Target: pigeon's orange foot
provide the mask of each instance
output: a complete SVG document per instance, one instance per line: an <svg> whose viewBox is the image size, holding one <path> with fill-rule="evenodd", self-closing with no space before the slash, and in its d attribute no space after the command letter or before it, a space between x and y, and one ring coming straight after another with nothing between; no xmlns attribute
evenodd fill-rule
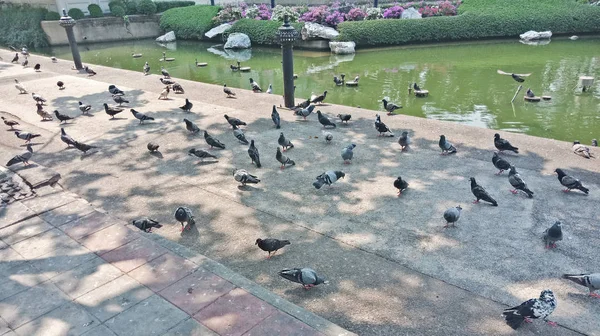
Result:
<svg viewBox="0 0 600 336"><path fill-rule="evenodd" d="M516 194L519 192L515 189L516 190L510 190L511 193Z"/></svg>
<svg viewBox="0 0 600 336"><path fill-rule="evenodd" d="M594 293L590 293L590 296L592 297L599 298L600 300L600 294Z"/></svg>
<svg viewBox="0 0 600 336"><path fill-rule="evenodd" d="M525 317L524 320L524 322L528 323L532 323L533 321L529 318Z"/></svg>
<svg viewBox="0 0 600 336"><path fill-rule="evenodd" d="M476 204L480 203L479 202L479 200L475 200L471 203Z"/></svg>
<svg viewBox="0 0 600 336"><path fill-rule="evenodd" d="M547 325L548 324L554 327L556 327L559 325L555 322L551 321L547 321Z"/></svg>

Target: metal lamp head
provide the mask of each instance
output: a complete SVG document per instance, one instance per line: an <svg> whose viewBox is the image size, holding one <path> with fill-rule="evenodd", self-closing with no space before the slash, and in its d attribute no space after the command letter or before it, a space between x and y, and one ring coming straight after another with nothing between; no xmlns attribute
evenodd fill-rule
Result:
<svg viewBox="0 0 600 336"><path fill-rule="evenodd" d="M76 23L74 19L67 14L66 9L63 8L62 10L63 16L60 18L59 23L62 27L71 27L75 25Z"/></svg>
<svg viewBox="0 0 600 336"><path fill-rule="evenodd" d="M277 35L278 39L278 42L283 45L284 44L293 44L294 41L298 38L299 34L297 30L292 26L291 25L290 26L288 14L284 15L284 21L283 26L279 27Z"/></svg>

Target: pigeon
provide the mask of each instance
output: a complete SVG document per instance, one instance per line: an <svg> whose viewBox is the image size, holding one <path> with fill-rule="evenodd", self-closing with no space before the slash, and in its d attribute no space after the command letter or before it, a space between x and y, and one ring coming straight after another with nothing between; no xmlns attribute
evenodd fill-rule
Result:
<svg viewBox="0 0 600 336"><path fill-rule="evenodd" d="M96 148L98 147L94 146L93 146L82 143L75 141L74 146L76 148L81 151L85 154L91 149Z"/></svg>
<svg viewBox="0 0 600 336"><path fill-rule="evenodd" d="M510 190L513 194L517 194L519 189L520 190L526 193L529 198L532 198L534 193L535 192L530 191L524 181L516 170L515 166L510 166L510 169L508 177L509 183L516 189Z"/></svg>
<svg viewBox="0 0 600 336"><path fill-rule="evenodd" d="M19 59L19 54L17 53L15 53L15 55L11 62L12 63L18 63Z"/></svg>
<svg viewBox="0 0 600 336"><path fill-rule="evenodd" d="M18 79L14 79L15 83L16 83L15 86L20 92L18 93L22 94L26 94L27 92L27 91L24 85L19 82Z"/></svg>
<svg viewBox="0 0 600 336"><path fill-rule="evenodd" d="M260 182L260 178L259 180L257 176L251 174L247 171L243 169L234 169L233 173L234 179L242 184L242 186L246 186L246 184L256 184Z"/></svg>
<svg viewBox="0 0 600 336"><path fill-rule="evenodd" d="M339 179L341 178L345 178L345 173L342 171L326 171L326 172L316 177L316 181L314 183L313 181L313 185L316 189L320 189L324 184L331 186L331 184L335 182Z"/></svg>
<svg viewBox="0 0 600 336"><path fill-rule="evenodd" d="M28 143L34 138L39 137L42 135L40 134L36 134L25 132L15 131L15 135L19 138L23 140L26 140L26 143Z"/></svg>
<svg viewBox="0 0 600 336"><path fill-rule="evenodd" d="M42 121L51 120L53 120L53 117L47 112L43 110L43 108L42 104L36 104L37 109L36 113L41 117L42 117Z"/></svg>
<svg viewBox="0 0 600 336"><path fill-rule="evenodd" d="M449 226L456 227L455 223L459 220L462 208L460 205L458 206L447 209L444 213L443 216L447 223L444 227L444 228L448 228Z"/></svg>
<svg viewBox="0 0 600 336"><path fill-rule="evenodd" d="M376 114L375 128L379 133L378 137L379 136L393 136L393 134L389 128L382 122L379 114Z"/></svg>
<svg viewBox="0 0 600 336"><path fill-rule="evenodd" d="M306 108L311 105L310 104L311 99L308 99L300 103L291 109L295 111L295 112L301 109Z"/></svg>
<svg viewBox="0 0 600 336"><path fill-rule="evenodd" d="M172 85L176 83L174 80L167 78L159 78L160 82L165 85Z"/></svg>
<svg viewBox="0 0 600 336"><path fill-rule="evenodd" d="M516 81L520 83L524 82L525 80L520 76L516 74L511 74L511 77Z"/></svg>
<svg viewBox="0 0 600 336"><path fill-rule="evenodd" d="M567 175L562 169L559 168L555 169L555 173L557 173L559 182L564 186L567 188L563 192L568 192L572 190L573 189L577 189L587 194L589 193L589 189L583 186L580 180L576 179L571 176Z"/></svg>
<svg viewBox="0 0 600 336"><path fill-rule="evenodd" d="M82 113L83 114L87 114L91 109L91 105L86 105L79 101L79 108Z"/></svg>
<svg viewBox="0 0 600 336"><path fill-rule="evenodd" d="M262 92L262 90L258 84L251 78L249 78L250 84L253 92Z"/></svg>
<svg viewBox="0 0 600 336"><path fill-rule="evenodd" d="M41 65L38 63L34 65L34 69L36 72L40 72L41 70Z"/></svg>
<svg viewBox="0 0 600 336"><path fill-rule="evenodd" d="M556 326L556 322L547 321L547 317L553 312L557 305L557 301L551 289L544 289L538 298L530 299L517 306L503 310L502 317L503 315L507 323L514 331L521 325L523 321L530 323L532 322L531 318L536 319L541 318L551 325Z"/></svg>
<svg viewBox="0 0 600 336"><path fill-rule="evenodd" d="M4 117L1 117L5 125L10 126L10 130L14 130L14 126L19 124L18 122L13 120L9 120Z"/></svg>
<svg viewBox="0 0 600 336"><path fill-rule="evenodd" d="M583 286L587 287L589 290L589 295L596 298L600 298L600 294L594 293L596 290L600 290L600 273L585 273L581 274L563 274L562 278L567 279L576 283Z"/></svg>
<svg viewBox="0 0 600 336"><path fill-rule="evenodd" d="M230 69L235 72L236 71L238 71L239 70L241 66L240 67L240 63L238 60L237 65L238 66L231 65L230 63Z"/></svg>
<svg viewBox="0 0 600 336"><path fill-rule="evenodd" d="M528 88L526 92L526 96L531 98L535 97L535 95L533 91L529 88Z"/></svg>
<svg viewBox="0 0 600 336"><path fill-rule="evenodd" d="M268 88L266 92L268 94L272 94L273 89L272 88L272 84L269 84Z"/></svg>
<svg viewBox="0 0 600 336"><path fill-rule="evenodd" d="M254 140L251 140L251 141L250 145L248 149L248 154L252 161L252 163L255 163L257 168L261 168L259 153L258 149L255 147Z"/></svg>
<svg viewBox="0 0 600 336"><path fill-rule="evenodd" d="M149 142L147 145L147 148L151 153L156 152L157 152L160 146L157 144L153 142Z"/></svg>
<svg viewBox="0 0 600 336"><path fill-rule="evenodd" d="M226 84L224 84L223 89L224 92L227 96L227 98L231 98L231 97L236 95L232 90L228 88Z"/></svg>
<svg viewBox="0 0 600 336"><path fill-rule="evenodd" d="M506 170L509 170L511 165L508 161L502 158L495 152L493 155L492 161L494 165L499 171L496 175L502 174L501 173Z"/></svg>
<svg viewBox="0 0 600 336"><path fill-rule="evenodd" d="M193 106L193 105L186 97L185 101L185 105L178 107L182 110L186 112L190 112Z"/></svg>
<svg viewBox="0 0 600 336"><path fill-rule="evenodd" d="M97 74L96 72L87 66L85 66L84 68L85 72L89 75L87 76L93 76Z"/></svg>
<svg viewBox="0 0 600 336"><path fill-rule="evenodd" d="M30 55L26 46L23 46L21 50L21 54L26 56Z"/></svg>
<svg viewBox="0 0 600 336"><path fill-rule="evenodd" d="M200 149L195 149L193 148L189 150L188 155L193 156L195 156L203 161L206 158L212 158L217 159L217 156L214 155L204 150Z"/></svg>
<svg viewBox="0 0 600 336"><path fill-rule="evenodd" d="M186 207L178 207L175 212L174 216L177 221L181 223L181 231L183 232L186 227L188 229L186 230L191 230L191 226L196 224L195 223L194 217L190 209ZM184 223L186 223L185 227Z"/></svg>
<svg viewBox="0 0 600 336"><path fill-rule="evenodd" d="M396 189L398 189L398 196L401 196L402 192L408 188L409 184L400 177L402 176L398 176L398 177L394 182L393 184Z"/></svg>
<svg viewBox="0 0 600 336"><path fill-rule="evenodd" d="M65 128L61 128L61 134L60 138L68 147L66 148L70 148L73 144L74 145L76 141L70 136L68 135L64 129Z"/></svg>
<svg viewBox="0 0 600 336"><path fill-rule="evenodd" d="M401 135L398 140L399 145L401 146L401 150L403 151L409 148L409 147L411 143L411 139L409 136L407 131L403 131Z"/></svg>
<svg viewBox="0 0 600 336"><path fill-rule="evenodd" d="M144 75L149 75L150 71L150 67L148 62L145 62L144 67L143 65L143 69Z"/></svg>
<svg viewBox="0 0 600 336"><path fill-rule="evenodd" d="M113 100L121 106L124 102L125 103L129 104L129 101L123 98L122 96L118 95L112 95Z"/></svg>
<svg viewBox="0 0 600 336"><path fill-rule="evenodd" d="M158 98L160 100L166 100L170 91L170 87L168 86L166 86L160 94Z"/></svg>
<svg viewBox="0 0 600 336"><path fill-rule="evenodd" d="M170 75L167 70L163 67L161 67L161 74L166 78L171 78Z"/></svg>
<svg viewBox="0 0 600 336"><path fill-rule="evenodd" d="M301 284L303 288L307 290L311 288L320 284L327 284L328 282L323 278L319 277L317 273L313 269L307 268L294 268L292 269L285 269L278 272L279 275L287 280Z"/></svg>
<svg viewBox="0 0 600 336"><path fill-rule="evenodd" d="M353 157L353 150L356 146L355 144L351 144L347 146L341 151L341 156L344 161L344 164L348 164L352 162L351 161Z"/></svg>
<svg viewBox="0 0 600 336"><path fill-rule="evenodd" d="M598 147L598 143L597 139L592 139L592 146L597 147Z"/></svg>
<svg viewBox="0 0 600 336"><path fill-rule="evenodd" d="M451 143L447 141L445 135L440 135L439 146L440 147L442 151L441 155L453 154L457 152L457 150Z"/></svg>
<svg viewBox="0 0 600 336"><path fill-rule="evenodd" d="M42 105L46 102L46 99L45 99L41 96L37 94L33 93L32 94L32 98L38 103Z"/></svg>
<svg viewBox="0 0 600 336"><path fill-rule="evenodd" d="M282 146L283 151L287 151L289 148L293 148L294 146L291 142L290 140L285 137L283 132L281 132L279 137L278 139L278 143L281 147Z"/></svg>
<svg viewBox="0 0 600 336"><path fill-rule="evenodd" d="M25 57L25 58L21 65L23 66L23 68L27 67L29 62L27 57Z"/></svg>
<svg viewBox="0 0 600 336"><path fill-rule="evenodd" d="M111 93L113 95L124 95L124 92L114 85L110 85L108 89L109 93Z"/></svg>
<svg viewBox="0 0 600 336"><path fill-rule="evenodd" d="M172 84L172 91L177 94L184 94L185 92L184 88L179 83L176 83Z"/></svg>
<svg viewBox="0 0 600 336"><path fill-rule="evenodd" d="M562 232L562 226L560 221L556 221L553 225L553 226L545 230L542 239L545 243L545 248L555 248L556 246L556 242L562 240L563 235Z"/></svg>
<svg viewBox="0 0 600 336"><path fill-rule="evenodd" d="M384 109L388 112L388 115L392 115L395 110L398 109L402 108L402 106L397 105L393 103L389 102L385 99L382 99Z"/></svg>
<svg viewBox="0 0 600 336"><path fill-rule="evenodd" d="M233 125L233 133L236 138L242 143L246 145L250 144L249 143L245 137L245 136L242 130L240 129L235 125Z"/></svg>
<svg viewBox="0 0 600 336"><path fill-rule="evenodd" d="M143 122L143 121L152 120L156 120L152 117L150 117L133 109L130 109L130 110L135 118L139 120L141 125Z"/></svg>
<svg viewBox="0 0 600 336"><path fill-rule="evenodd" d="M109 104L103 103L106 114L110 115L112 120L113 118L114 120L115 115L123 111L124 109L116 107L110 106L107 105Z"/></svg>
<svg viewBox="0 0 600 336"><path fill-rule="evenodd" d="M57 84L57 85L59 88L59 90L64 90L65 88L64 83L62 81L58 81Z"/></svg>
<svg viewBox="0 0 600 336"><path fill-rule="evenodd" d="M513 151L513 152L518 154L518 148L511 145L509 141L502 139L498 133L497 132L494 136L494 144L497 149L501 152L505 150Z"/></svg>
<svg viewBox="0 0 600 336"><path fill-rule="evenodd" d="M345 75L343 74L341 74L339 79L337 76L334 76L333 80L336 86L342 86L344 83L344 79Z"/></svg>
<svg viewBox="0 0 600 336"><path fill-rule="evenodd" d="M279 113L278 112L275 105L273 105L272 114L271 112L271 117L276 127L276 129L280 129L280 122L281 122Z"/></svg>
<svg viewBox="0 0 600 336"><path fill-rule="evenodd" d="M594 156L590 153L590 148L582 144L577 140L573 142L573 146L572 148L574 153L585 158L589 159Z"/></svg>
<svg viewBox="0 0 600 336"><path fill-rule="evenodd" d="M205 130L204 133L204 138L207 143L207 144L211 146L211 150L214 146L215 147L222 149L225 149L225 145L218 140L214 138Z"/></svg>
<svg viewBox="0 0 600 336"><path fill-rule="evenodd" d="M268 256L267 259L271 258L271 253L275 254L278 250L286 246L291 244L289 240L280 240L272 238L268 238L264 239L258 238L255 243L261 250L268 252Z"/></svg>
<svg viewBox="0 0 600 336"><path fill-rule="evenodd" d="M325 131L323 131L323 135L327 143L331 143L331 142L333 139L333 134L329 132Z"/></svg>
<svg viewBox="0 0 600 336"><path fill-rule="evenodd" d="M286 156L282 154L282 153L279 147L277 147L276 158L277 161L281 163L281 167L279 168L283 169L287 166L285 165L290 165L294 166L295 165L295 161L292 160Z"/></svg>
<svg viewBox="0 0 600 336"><path fill-rule="evenodd" d="M239 119L231 117L225 114L224 116L228 123L232 126L246 126L247 124Z"/></svg>
<svg viewBox="0 0 600 336"><path fill-rule="evenodd" d="M72 120L73 118L67 115L61 114L58 110L54 110L54 113L59 121L61 122L59 123L66 122L69 120Z"/></svg>
<svg viewBox="0 0 600 336"><path fill-rule="evenodd" d="M145 232L150 233L152 232L152 228L161 228L162 226L158 221L148 218L142 218L140 219L136 219L132 221L132 224L141 230Z"/></svg>
<svg viewBox="0 0 600 336"><path fill-rule="evenodd" d="M351 118L352 116L349 114L338 114L337 116L341 121L343 123L348 123L348 122Z"/></svg>
<svg viewBox="0 0 600 336"><path fill-rule="evenodd" d="M31 159L31 158L33 154L33 150L31 144L27 144L27 152L23 153L24 154L14 156L14 157L7 162L6 167L11 166L18 163L22 163L26 166L30 165L29 164L28 160Z"/></svg>
<svg viewBox="0 0 600 336"><path fill-rule="evenodd" d="M300 109L294 112L295 115L300 116L302 116L306 121L306 117L307 117L311 114L315 107L316 106L311 104L308 107Z"/></svg>
<svg viewBox="0 0 600 336"><path fill-rule="evenodd" d="M327 91L323 91L325 92L321 95L316 96L315 98L311 99L311 103L314 104L322 104L326 97Z"/></svg>
<svg viewBox="0 0 600 336"><path fill-rule="evenodd" d="M473 203L473 204L477 204L481 200L491 203L494 206L498 206L497 202L492 198L482 186L478 185L474 177L470 177L471 186L471 190L476 199Z"/></svg>
<svg viewBox="0 0 600 336"><path fill-rule="evenodd" d="M53 63L57 63L57 58L53 56L52 55L51 60Z"/></svg>
<svg viewBox="0 0 600 336"><path fill-rule="evenodd" d="M186 128L189 132L193 133L197 133L201 130L200 129L196 124L191 121L187 119L183 119L186 125Z"/></svg>
<svg viewBox="0 0 600 336"><path fill-rule="evenodd" d="M421 89L416 82L414 83L413 84L413 89L416 91L421 91Z"/></svg>
<svg viewBox="0 0 600 336"><path fill-rule="evenodd" d="M336 124L332 122L329 118L325 116L318 110L317 113L319 122L325 127L331 126L334 128L336 128Z"/></svg>
<svg viewBox="0 0 600 336"><path fill-rule="evenodd" d="M520 74L508 73L501 70L497 70L498 75L499 74L505 75L509 75L517 82L522 83L526 80L525 79L521 77L526 77L530 75L531 75L531 73L527 74Z"/></svg>

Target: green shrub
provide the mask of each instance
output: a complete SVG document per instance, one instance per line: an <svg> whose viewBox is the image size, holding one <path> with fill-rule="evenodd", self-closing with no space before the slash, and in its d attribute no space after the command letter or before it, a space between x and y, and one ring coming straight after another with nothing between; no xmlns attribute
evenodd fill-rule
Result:
<svg viewBox="0 0 600 336"><path fill-rule="evenodd" d="M25 45L32 46L36 48L44 47L48 46L47 36L42 29L40 22L45 18L48 13L47 9L37 8L26 5L16 5L8 4L3 6L0 12L0 44L5 45L13 45L19 47Z"/></svg>
<svg viewBox="0 0 600 336"><path fill-rule="evenodd" d="M195 5L195 1L155 1L154 3L155 3L157 8L157 12L160 13L172 8L185 7L189 6L193 6Z"/></svg>
<svg viewBox="0 0 600 336"><path fill-rule="evenodd" d="M121 6L116 5L112 7L111 13L116 17L122 17L126 15L125 8L124 8Z"/></svg>
<svg viewBox="0 0 600 336"><path fill-rule="evenodd" d="M128 15L138 14L138 8L137 10L138 2L135 0L123 0L124 2L124 8L126 12L127 16Z"/></svg>
<svg viewBox="0 0 600 336"><path fill-rule="evenodd" d="M140 14L147 15L151 15L156 13L157 9L157 7L155 3L151 0L140 0L137 5L137 12Z"/></svg>
<svg viewBox="0 0 600 336"><path fill-rule="evenodd" d="M88 9L90 16L90 17L94 18L103 17L104 15L102 10L99 5L95 4L90 4L89 6L88 4Z"/></svg>
<svg viewBox="0 0 600 336"><path fill-rule="evenodd" d="M278 28L281 26L281 22L277 21L246 19L242 19L237 21L229 31L227 31L228 34L236 32L247 34L252 43L261 44L278 44L277 37ZM299 33L303 25L302 23L292 23L292 25Z"/></svg>
<svg viewBox="0 0 600 336"><path fill-rule="evenodd" d="M52 11L50 11L46 13L44 20L49 21L53 21L60 20L61 16L59 13Z"/></svg>
<svg viewBox="0 0 600 336"><path fill-rule="evenodd" d="M72 8L68 11L68 15L72 18L76 20L77 20L81 19L85 17L84 13L79 9L77 8Z"/></svg>
<svg viewBox="0 0 600 336"><path fill-rule="evenodd" d="M160 21L160 28L164 31L174 31L177 37L183 39L202 39L205 32L211 29L213 25L212 19L221 8L217 6L201 5L197 5L195 6L169 9L162 14Z"/></svg>
<svg viewBox="0 0 600 336"><path fill-rule="evenodd" d="M125 8L125 5L123 1L119 0L113 0L109 2L108 6L111 12L114 6L120 6L124 8Z"/></svg>

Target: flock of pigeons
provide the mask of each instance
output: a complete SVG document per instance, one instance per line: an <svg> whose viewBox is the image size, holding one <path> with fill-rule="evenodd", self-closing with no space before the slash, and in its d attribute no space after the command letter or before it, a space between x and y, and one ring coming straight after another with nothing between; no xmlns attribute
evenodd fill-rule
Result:
<svg viewBox="0 0 600 336"><path fill-rule="evenodd" d="M502 313L508 325L515 329L519 327L523 321L530 322L530 318L547 318L553 311L557 304L554 293L549 289L542 291L539 298L530 299L518 306L507 309ZM516 195L521 191L531 199L534 194L513 165L499 155L504 151L511 151L518 154L519 149L495 133L494 145L499 151L493 153L492 164L499 170L496 175L508 170L508 181L513 188L511 192ZM299 283L306 289L328 282L311 268L293 268L280 271L279 275L288 280ZM227 122L232 128L233 134L238 141L249 146L247 151L251 161L257 168L261 168L260 154L254 140L247 140L241 127L248 125L240 119L224 115ZM600 289L600 273L592 274L566 274L562 277L589 288L591 296L600 298L594 291ZM117 107L103 103L106 114L112 118L125 110L121 106L129 103L124 92L114 85L109 85L108 90ZM20 163L28 165L33 153L30 141L42 135L15 130L15 135L27 143L27 152L14 157L6 164L9 166ZM327 91L320 95L314 96L292 108L295 115L305 119L312 114L316 106L321 105L326 98ZM275 158L281 165L281 169L295 165L294 161L283 153L295 147L282 131L278 139L278 145ZM555 171L565 192L577 189L588 195L589 190L577 179L567 174L558 167ZM174 81L164 67L160 69L163 76L160 81L165 87L157 99L166 99L170 92L181 93L185 92L182 86ZM329 170L316 177L313 186L318 190L324 185L330 186L337 181L344 178L346 174L340 170ZM472 203L486 202L498 207L498 203L474 178L470 177L471 191L476 198ZM262 250L268 252L267 258L291 242L272 238L259 239L254 243ZM557 241L562 240L561 222L557 222L545 231L542 238L547 248L554 248ZM194 216L188 207L178 207L173 217L180 223L182 232L195 224ZM244 169L233 169L234 180L244 185L260 183L260 179ZM330 143L334 135L326 130L338 127L335 122L317 109L317 119L324 128L324 140ZM61 140L69 147L73 146L85 154L95 147L75 140L61 128ZM446 222L444 228L456 226L461 214L461 205L446 210L443 215ZM162 227L159 222L149 218L141 218L133 221L133 225L146 232ZM38 94L32 93L32 98L36 102L37 112L44 120L52 120L54 116L43 110L46 100ZM374 126L379 136L394 137L393 133L377 113ZM441 134L438 142L442 155L456 154L458 149ZM575 141L572 148L574 153L588 159L593 157L588 147ZM341 149L341 158L346 165L352 162L355 144L350 144ZM205 130L203 134L206 142L211 148L226 149L224 144ZM193 148L187 154L201 159L217 159L217 156L205 150ZM410 149L411 138L405 130L397 139L402 151ZM393 185L398 191L398 197L409 187L409 183L398 176ZM276 129L281 129L281 118L274 104L270 115ZM155 119L134 109L130 109L131 114L141 123ZM200 128L189 119L183 118L186 130L191 133L200 133ZM384 109L390 114L402 107L382 99ZM60 123L66 123L74 118L55 110L54 114ZM263 91L258 83L250 77L250 87L255 93ZM79 101L79 108L82 114L88 114L92 107ZM189 113L194 106L187 98L184 105L179 108ZM13 129L19 122L2 117L4 124ZM353 117L349 114L338 114L341 123L348 123ZM20 94L27 94L27 89L15 78L16 86ZM147 146L149 152L157 152L160 146L151 141ZM224 84L223 91L227 97L234 97L235 93ZM90 76L97 74L86 65L85 70ZM148 74L150 70L147 61L144 67L144 73ZM63 81L56 84L61 90L65 87ZM334 82L338 85L341 80L336 77ZM514 79L521 82L519 75ZM18 52L14 58L18 59ZM272 91L271 84L268 91ZM415 90L419 87L415 84Z"/></svg>

